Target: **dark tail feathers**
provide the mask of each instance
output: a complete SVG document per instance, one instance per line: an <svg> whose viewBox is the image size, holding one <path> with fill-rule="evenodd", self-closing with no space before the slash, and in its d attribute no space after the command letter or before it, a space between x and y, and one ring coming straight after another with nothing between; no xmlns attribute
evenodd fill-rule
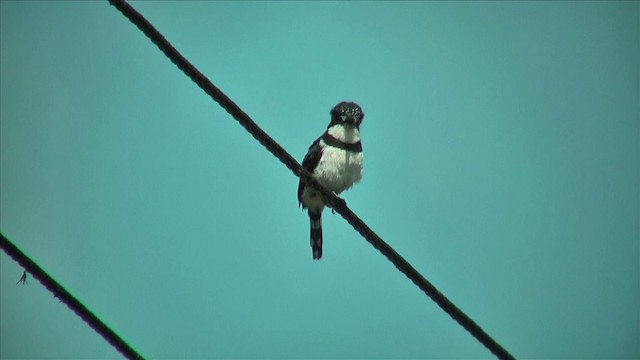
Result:
<svg viewBox="0 0 640 360"><path fill-rule="evenodd" d="M322 256L322 249L323 241L322 234L321 213L316 213L309 211L310 223L310 239L313 255L313 259L316 260L320 259Z"/></svg>

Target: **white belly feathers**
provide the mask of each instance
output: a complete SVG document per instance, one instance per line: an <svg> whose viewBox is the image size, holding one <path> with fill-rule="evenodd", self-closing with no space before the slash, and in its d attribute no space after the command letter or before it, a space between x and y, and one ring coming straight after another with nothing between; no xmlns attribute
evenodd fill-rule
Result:
<svg viewBox="0 0 640 360"><path fill-rule="evenodd" d="M350 188L357 182L361 180L363 167L363 154L361 151L357 152L353 152L327 145L324 140L320 140L320 146L322 150L321 158L312 174L317 181L329 190L338 194ZM350 144L354 144L360 140L359 130L351 127L346 128L342 125L334 125L328 129L328 133L338 140ZM320 195L315 189L309 187L305 187L302 196L302 201L305 207L319 211L325 206Z"/></svg>
<svg viewBox="0 0 640 360"><path fill-rule="evenodd" d="M350 188L362 178L363 160L363 155L361 151L356 153L333 147L323 147L323 154L321 159L313 173L314 177L324 186L328 189L338 194Z"/></svg>

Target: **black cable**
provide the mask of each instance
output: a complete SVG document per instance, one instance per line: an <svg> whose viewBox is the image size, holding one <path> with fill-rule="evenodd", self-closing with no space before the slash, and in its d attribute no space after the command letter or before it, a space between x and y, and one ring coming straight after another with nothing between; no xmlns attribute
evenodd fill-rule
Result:
<svg viewBox="0 0 640 360"><path fill-rule="evenodd" d="M94 330L124 356L129 359L145 359L137 352L92 312L87 308L61 285L57 282L0 232L0 246L8 255L28 272L43 285L57 298L65 304Z"/></svg>
<svg viewBox="0 0 640 360"><path fill-rule="evenodd" d="M492 338L486 332L439 291L391 247L385 242L358 217L348 207L345 201L323 187L288 153L274 140L266 133L243 111L205 76L199 71L182 55L178 52L152 24L124 0L108 0L115 7L144 33L170 60L234 118L256 139L269 151L307 184L319 190L322 194L326 203L342 216L349 223L370 243L446 312L488 349L500 359L514 359L512 355Z"/></svg>

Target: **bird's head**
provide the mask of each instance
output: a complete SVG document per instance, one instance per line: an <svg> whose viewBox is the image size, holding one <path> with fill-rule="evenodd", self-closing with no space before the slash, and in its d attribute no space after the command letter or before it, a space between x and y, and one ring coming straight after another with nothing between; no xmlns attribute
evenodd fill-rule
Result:
<svg viewBox="0 0 640 360"><path fill-rule="evenodd" d="M331 122L330 126L334 125L339 124L349 125L358 128L362 122L365 115L360 106L353 102L340 102L330 111L331 117Z"/></svg>

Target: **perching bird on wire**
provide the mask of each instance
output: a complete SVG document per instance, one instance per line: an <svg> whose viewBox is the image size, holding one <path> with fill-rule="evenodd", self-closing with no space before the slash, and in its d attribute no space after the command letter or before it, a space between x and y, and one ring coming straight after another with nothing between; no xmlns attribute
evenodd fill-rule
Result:
<svg viewBox="0 0 640 360"><path fill-rule="evenodd" d="M303 167L312 174L315 179L328 190L338 194L350 188L362 178L363 157L359 126L363 122L364 114L360 106L352 102L340 102L331 111L331 122L323 135L313 142L302 162ZM310 238L313 255L313 259L320 259L322 255L322 247L323 243L321 217L325 204L320 193L315 189L306 185L300 180L298 190L298 200L303 209L308 209L310 221Z"/></svg>

